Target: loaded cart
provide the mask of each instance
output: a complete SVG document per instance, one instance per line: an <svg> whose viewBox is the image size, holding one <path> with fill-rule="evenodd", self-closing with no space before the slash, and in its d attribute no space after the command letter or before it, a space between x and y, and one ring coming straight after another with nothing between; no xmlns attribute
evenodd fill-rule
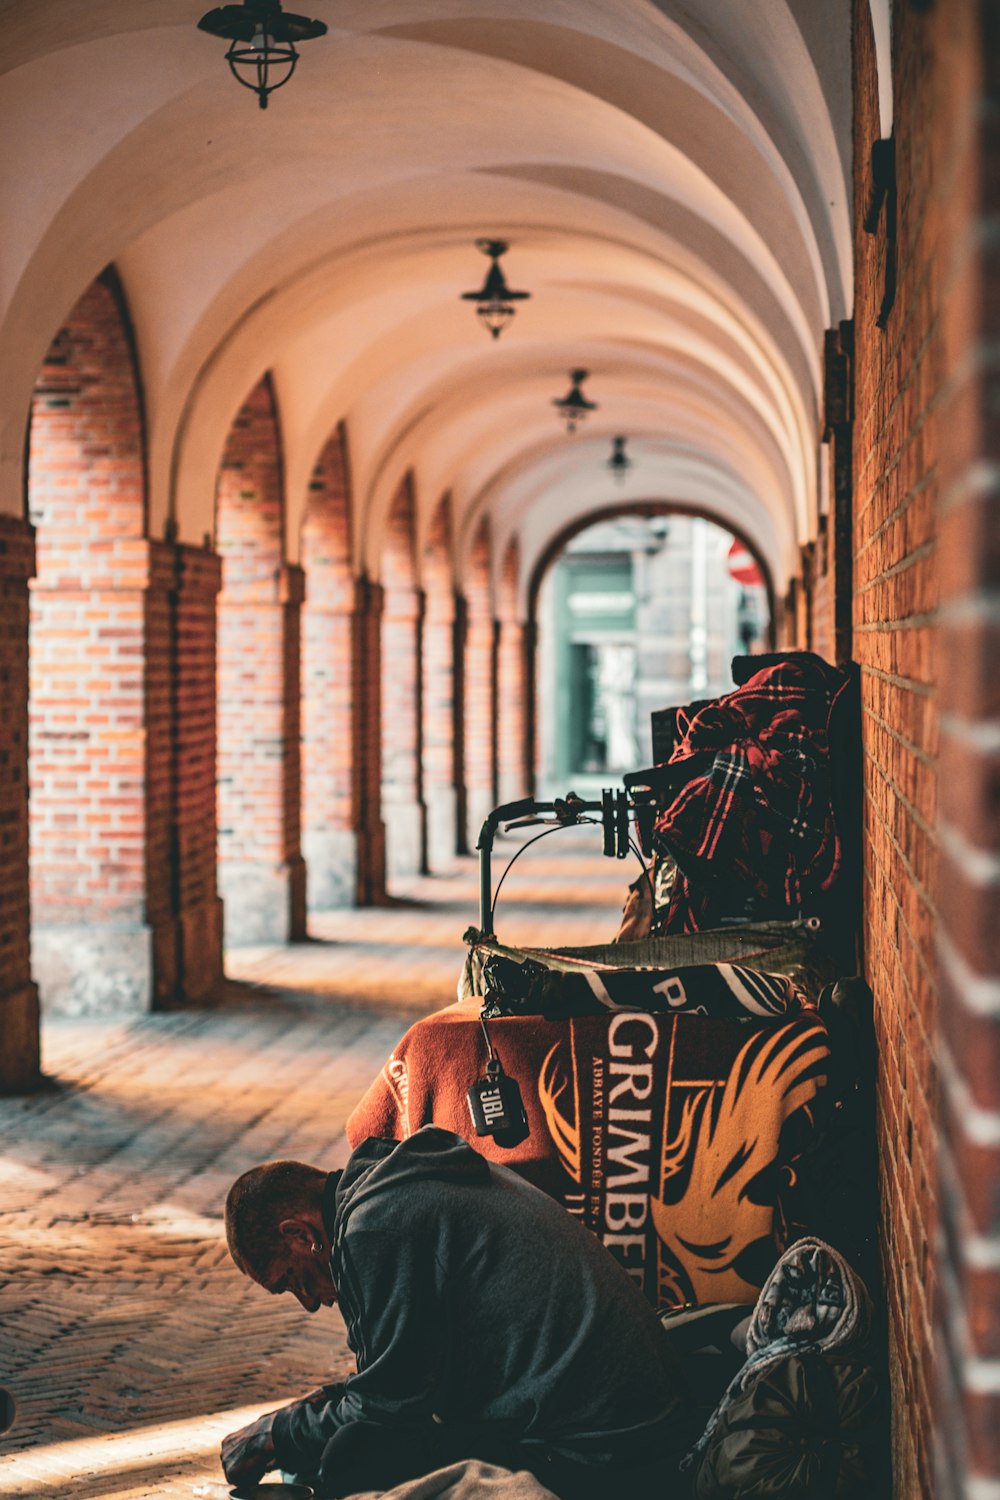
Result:
<svg viewBox="0 0 1000 1500"><path fill-rule="evenodd" d="M455 1130L544 1189L589 1226L656 1305L754 1300L782 1247L807 1229L837 1243L865 1275L875 1272L869 1027L864 987L854 977L853 895L843 888L858 845L843 792L859 757L850 737L855 679L806 652L768 658L737 658L735 693L673 714L673 748L661 764L632 774L600 798L521 799L491 812L480 834L480 923L469 930L458 1003L412 1025L347 1123L351 1143L371 1134L403 1137L428 1122ZM529 857L533 838L591 823L608 856L642 864L628 901L645 911L612 942L584 947L517 949L497 938L492 846L498 830L539 829L514 855Z"/></svg>

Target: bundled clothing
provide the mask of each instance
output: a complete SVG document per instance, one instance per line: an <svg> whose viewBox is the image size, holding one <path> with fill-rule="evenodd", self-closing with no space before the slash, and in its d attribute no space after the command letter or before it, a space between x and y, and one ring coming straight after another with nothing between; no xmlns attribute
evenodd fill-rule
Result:
<svg viewBox="0 0 1000 1500"><path fill-rule="evenodd" d="M340 1495L348 1460L380 1464L399 1439L413 1451L411 1477L442 1461L449 1442L460 1449L450 1457L478 1457L544 1474L575 1476L555 1493L581 1493L576 1470L655 1466L679 1450L686 1432L683 1382L650 1305L594 1237L549 1198L448 1131L428 1126L404 1141L367 1139L354 1152L342 1176L333 1173L323 1211L332 1247L331 1267L358 1372L323 1402L300 1402L276 1416L272 1435L280 1468L319 1477L320 1493Z"/></svg>
<svg viewBox="0 0 1000 1500"><path fill-rule="evenodd" d="M551 1492L545 1489L534 1476L526 1472L515 1473L475 1460L465 1460L427 1474L418 1479L403 1483L389 1491L369 1492L358 1496L358 1500L553 1500Z"/></svg>
<svg viewBox="0 0 1000 1500"><path fill-rule="evenodd" d="M844 1484L838 1487L841 1468L840 1451L833 1455L833 1436L844 1426L848 1433L872 1427L875 1412L876 1382L866 1358L872 1327L872 1306L865 1285L838 1251L816 1238L802 1238L783 1254L763 1287L750 1320L746 1338L747 1359L728 1386L683 1466L699 1465L696 1488L699 1500L721 1500L744 1493L796 1497L861 1493L851 1487L864 1464L848 1438ZM767 1478L775 1487L757 1488ZM811 1433L815 1449L802 1439Z"/></svg>
<svg viewBox="0 0 1000 1500"><path fill-rule="evenodd" d="M723 926L719 928L579 947L543 948L518 948L498 942L496 938L472 942L458 984L458 1002L492 999L486 969L497 957L526 967L526 977L535 975L537 965L553 974L582 977L595 990L594 979L618 985L617 975L635 975L636 997L626 1008L644 1010L643 986L660 976L683 969L691 977L690 1012L727 1017L738 1014L725 997L718 1011L714 1009L707 991L698 987L695 970L704 969L710 985L713 977L707 971L724 964L784 978L805 1003L812 1003L836 974L817 929L819 924L807 920L793 919ZM569 1013L594 1013L615 1007L604 1004ZM545 1007L532 1011L511 1006L509 1014L544 1013ZM544 981L538 995L544 995Z"/></svg>
<svg viewBox="0 0 1000 1500"><path fill-rule="evenodd" d="M761 670L733 692L700 707L690 716L678 710L679 742L668 765L689 770L683 786L655 822L655 842L677 865L661 930L692 932L747 911L770 916L803 910L832 888L840 869L843 842L834 817L829 735L832 712L849 685L848 675L810 653L797 653Z"/></svg>
<svg viewBox="0 0 1000 1500"><path fill-rule="evenodd" d="M668 970L586 969L574 973L554 971L531 959L520 962L497 954L484 964L486 999L482 1014L488 1019L504 1016L537 1014L552 1019L626 1011L699 1015L738 1020L773 1018L798 1012L808 1001L789 975L761 971L730 963L695 965Z"/></svg>

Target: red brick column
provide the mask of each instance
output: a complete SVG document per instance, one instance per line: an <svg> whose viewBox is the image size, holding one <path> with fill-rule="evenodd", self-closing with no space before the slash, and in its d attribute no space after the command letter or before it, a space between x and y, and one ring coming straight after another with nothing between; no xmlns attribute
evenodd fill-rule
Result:
<svg viewBox="0 0 1000 1500"><path fill-rule="evenodd" d="M223 977L223 909L217 888L216 740L217 732L216 691L216 609L222 574L221 560L214 552L180 545L174 549L174 585L171 597L172 685L172 847L173 904L176 926L176 977L174 999L196 1002L213 997Z"/></svg>
<svg viewBox="0 0 1000 1500"><path fill-rule="evenodd" d="M386 832L386 862L388 879L415 873L424 867L425 817L422 794L421 759L421 677L420 654L422 627L423 599L415 584L415 499L409 475L400 486L387 521L382 557L383 610L382 617L382 815Z"/></svg>
<svg viewBox="0 0 1000 1500"><path fill-rule="evenodd" d="M517 539L513 537L506 551L501 578L501 587L497 676L497 704L496 727L498 751L498 802L504 802L527 795L525 775L526 702L527 698L525 632L518 614L519 552Z"/></svg>
<svg viewBox="0 0 1000 1500"><path fill-rule="evenodd" d="M381 652L383 595L381 587L364 576L356 582L352 648L352 820L357 842L357 903L362 906L377 905L384 901L386 892L386 833L381 814L382 750Z"/></svg>
<svg viewBox="0 0 1000 1500"><path fill-rule="evenodd" d="M169 774L164 727L169 719L169 637L165 627L169 573L168 551L145 539L145 488L142 416L124 305L114 280L95 281L73 310L48 352L33 397L28 464L29 509L37 530L38 572L31 589L31 861L34 969L45 1005L70 1011L143 1010L173 987L171 907L169 893Z"/></svg>
<svg viewBox="0 0 1000 1500"><path fill-rule="evenodd" d="M433 871L450 868L457 850L457 806L455 749L455 603L451 554L452 543L450 497L445 496L436 510L425 544L423 560L424 608L421 645L422 691L423 790L427 820L427 867Z"/></svg>
<svg viewBox="0 0 1000 1500"><path fill-rule="evenodd" d="M345 434L340 430L330 438L314 470L302 536L302 558L307 580L302 620L303 812L303 849L308 871L309 909L322 910L352 905L356 897L357 855L352 813L352 661L355 591L351 568L350 489Z"/></svg>
<svg viewBox="0 0 1000 1500"><path fill-rule="evenodd" d="M0 1093L16 1092L32 1087L39 1075L39 1008L37 987L31 980L29 945L30 921L28 850L28 580L35 570L34 530L16 517L0 516L0 691L5 709L0 716L0 953Z"/></svg>
<svg viewBox="0 0 1000 1500"><path fill-rule="evenodd" d="M470 846L474 848L483 819L496 803L496 744L495 739L496 667L495 634L490 582L490 539L488 521L484 518L475 538L464 583L465 608L462 694L464 811L466 837Z"/></svg>
<svg viewBox="0 0 1000 1500"><path fill-rule="evenodd" d="M962 0L914 23L910 47L933 68L930 97L937 161L933 214L940 241L936 298L941 324L939 539L941 605L937 646L940 671L939 884L940 1033L937 1043L941 1101L940 1220L936 1306L939 1386L937 1494L944 1500L1000 1494L1000 693L1000 437L996 428L1000 384L1000 259L995 238L1000 196L1000 68L996 6ZM913 104L915 147L926 127Z"/></svg>
<svg viewBox="0 0 1000 1500"><path fill-rule="evenodd" d="M223 559L223 588L218 600L219 875L228 944L284 941L305 935L305 869L299 846L300 765L299 724L299 615L304 591L302 570L283 563L283 485L277 417L269 378L263 379L244 403L227 440L217 484L217 544Z"/></svg>

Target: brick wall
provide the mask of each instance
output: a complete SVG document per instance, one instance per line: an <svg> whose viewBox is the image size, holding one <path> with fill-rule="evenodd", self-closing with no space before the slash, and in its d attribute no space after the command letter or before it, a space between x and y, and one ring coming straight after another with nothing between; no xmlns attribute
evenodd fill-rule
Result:
<svg viewBox="0 0 1000 1500"><path fill-rule="evenodd" d="M435 510L424 545L422 563L424 602L421 650L422 686L422 762L423 792L427 810L427 865L432 870L449 867L456 851L456 777L454 715L455 604L452 561L452 525L450 497L445 495Z"/></svg>
<svg viewBox="0 0 1000 1500"><path fill-rule="evenodd" d="M415 583L415 499L411 475L401 483L386 521L381 562L383 596L381 657L382 663L382 813L386 826L387 870L389 877L413 873L425 865L421 775L420 647L423 601Z"/></svg>
<svg viewBox="0 0 1000 1500"><path fill-rule="evenodd" d="M143 599L145 770L145 905L152 936L153 1004L162 1006L176 997L180 981L175 913L174 786L174 703L173 596L176 586L176 548L167 542L148 543L148 579Z"/></svg>
<svg viewBox="0 0 1000 1500"><path fill-rule="evenodd" d="M38 921L72 919L91 910L141 921L144 897L144 590L148 582L148 548L144 540L144 489L142 425L129 346L113 291L99 280L84 294L50 348L36 384L32 406L28 472L30 514L37 535L37 576L32 585L31 652L31 795L33 904Z"/></svg>
<svg viewBox="0 0 1000 1500"><path fill-rule="evenodd" d="M854 589L853 650L862 670L865 821L864 927L866 975L874 993L879 1058L878 1136L881 1170L883 1256L888 1304L895 1492L906 1497L931 1494L931 1405L937 1199L937 985L934 954L938 715L933 620L937 599L936 512L941 441L940 258L941 213L935 195L934 51L929 20L909 5L894 8L898 208L898 290L884 330L877 325L893 251L887 231L888 202L874 236L861 231L871 194L871 148L877 129L877 88L869 7L855 4L855 262Z"/></svg>
<svg viewBox="0 0 1000 1500"><path fill-rule="evenodd" d="M114 280L107 276L88 287L53 342L36 383L32 405L28 462L28 504L37 535L38 573L31 586L30 662L31 876L35 934L34 963L45 1003L61 1009L147 1008L153 997L152 957L170 951L168 931L147 931L146 923L169 925L169 886L152 860L162 856L169 840L169 770L163 762L161 728L169 697L164 575L145 530L144 440L139 390L123 305Z"/></svg>
<svg viewBox="0 0 1000 1500"><path fill-rule="evenodd" d="M352 812L351 678L354 598L354 583L351 567L351 497L346 435L341 427L330 437L312 473L302 535L302 559L307 581L302 620L302 660L303 852L307 863L309 907L319 910L352 904L355 892L355 855Z"/></svg>
<svg viewBox="0 0 1000 1500"><path fill-rule="evenodd" d="M28 863L27 755L28 751L28 581L35 568L34 536L30 525L14 517L0 516L0 694L5 708L0 717L0 1091L7 1092L30 1088L37 1080L39 1065L38 995L30 973L29 939L30 921Z"/></svg>
<svg viewBox="0 0 1000 1500"><path fill-rule="evenodd" d="M174 549L174 584L169 603L173 669L172 768L174 908L177 922L175 998L195 1002L212 997L222 979L222 905L217 891L216 713L216 604L222 577L221 559L210 550L179 546Z"/></svg>
<svg viewBox="0 0 1000 1500"><path fill-rule="evenodd" d="M1000 201L1000 12L995 4L957 0L911 25L916 35L902 59L933 57L934 69L926 103L934 135L934 213L940 242L934 302L940 310L942 385L939 409L938 547L941 595L939 626L941 768L939 821L940 1029L936 1047L941 1079L940 1270L937 1312L940 1359L937 1491L942 1500L1000 1495L1000 945L1000 607L1000 474L996 416L1000 394L1000 259L997 230Z"/></svg>
<svg viewBox="0 0 1000 1500"><path fill-rule="evenodd" d="M474 847L482 820L497 802L495 722L496 690L496 635L491 596L490 559L490 532L488 518L484 518L477 531L469 557L465 576L461 581L465 604L462 695L463 766L466 833L469 843Z"/></svg>
<svg viewBox="0 0 1000 1500"><path fill-rule="evenodd" d="M383 596L381 587L364 575L356 581L352 654L352 819L357 841L356 900L361 906L383 903L386 893L386 832L381 812L382 701L381 697L382 669L381 652Z"/></svg>
<svg viewBox="0 0 1000 1500"><path fill-rule="evenodd" d="M527 792L525 773L526 697L524 628L518 614L518 589L520 570L520 556L517 538L513 537L505 551L500 581L496 727L498 770L498 801L503 802L524 796Z"/></svg>
<svg viewBox="0 0 1000 1500"><path fill-rule="evenodd" d="M299 614L303 593L303 571L283 563L283 478L278 421L270 378L264 377L249 396L234 421L224 449L216 489L217 546L223 561L223 587L218 599L218 680L219 878L226 909L226 942L280 941L305 934L305 873L299 845L300 766L299 717Z"/></svg>

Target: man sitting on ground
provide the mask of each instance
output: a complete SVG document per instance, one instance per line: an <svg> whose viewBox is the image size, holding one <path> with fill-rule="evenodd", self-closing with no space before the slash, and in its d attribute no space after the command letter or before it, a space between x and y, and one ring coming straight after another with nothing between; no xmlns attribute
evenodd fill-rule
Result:
<svg viewBox="0 0 1000 1500"><path fill-rule="evenodd" d="M253 1483L271 1468L293 1473L329 1497L387 1488L460 1459L477 1458L514 1470L528 1469L562 1500L586 1500L599 1494L670 1495L663 1483L691 1436L682 1384L657 1318L637 1287L595 1238L551 1199L504 1167L489 1163L456 1134L428 1125L401 1142L371 1138L356 1148L342 1174L287 1161L255 1167L237 1180L226 1199L226 1228L230 1251L239 1269L272 1294L291 1292L309 1313L339 1302L358 1369L348 1380L267 1415L224 1440L221 1460L230 1483Z"/></svg>

